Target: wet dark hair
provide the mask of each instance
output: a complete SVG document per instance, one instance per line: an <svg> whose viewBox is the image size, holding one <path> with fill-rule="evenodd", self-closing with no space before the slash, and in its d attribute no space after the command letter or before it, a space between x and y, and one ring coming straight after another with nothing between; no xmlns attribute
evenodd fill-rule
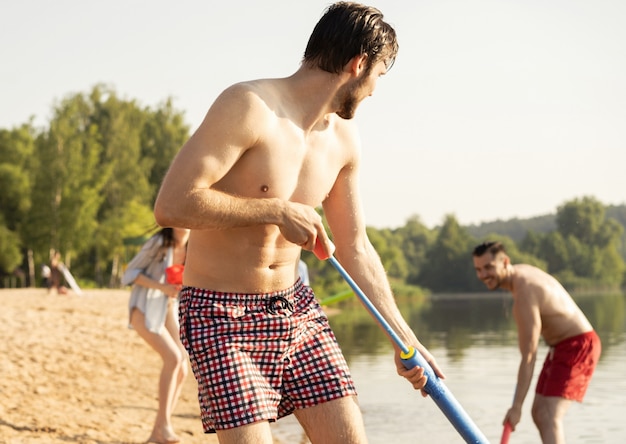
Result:
<svg viewBox="0 0 626 444"><path fill-rule="evenodd" d="M331 73L340 73L344 67L353 57L364 54L368 55L367 66L367 72L380 60L384 60L388 70L393 65L398 51L398 44L395 31L392 26L383 20L383 15L378 9L357 3L347 2L337 2L328 7L311 34L303 58L304 63Z"/></svg>
<svg viewBox="0 0 626 444"><path fill-rule="evenodd" d="M161 235L163 239L163 247L169 247L174 245L174 233L173 228L169 227L165 227L167 228L162 228L157 234Z"/></svg>
<svg viewBox="0 0 626 444"><path fill-rule="evenodd" d="M472 256L479 257L488 252L494 256L501 252L506 253L505 247L501 242L493 241L486 241L476 246L473 251Z"/></svg>

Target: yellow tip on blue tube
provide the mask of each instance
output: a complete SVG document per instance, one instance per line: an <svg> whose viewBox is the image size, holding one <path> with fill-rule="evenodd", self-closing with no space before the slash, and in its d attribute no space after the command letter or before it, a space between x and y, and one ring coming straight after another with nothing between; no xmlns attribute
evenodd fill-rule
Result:
<svg viewBox="0 0 626 444"><path fill-rule="evenodd" d="M402 351L400 355L401 359L405 360L410 359L416 354L416 350L414 347L410 346L409 346L407 352Z"/></svg>

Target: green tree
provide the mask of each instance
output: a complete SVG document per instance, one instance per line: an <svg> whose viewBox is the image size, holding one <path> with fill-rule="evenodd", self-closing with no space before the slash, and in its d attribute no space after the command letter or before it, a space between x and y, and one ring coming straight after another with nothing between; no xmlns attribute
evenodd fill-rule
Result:
<svg viewBox="0 0 626 444"><path fill-rule="evenodd" d="M4 222L4 218L2 214L0 214L0 275L12 273L19 265L22 261L22 255L20 251L21 243L19 236L8 228Z"/></svg>
<svg viewBox="0 0 626 444"><path fill-rule="evenodd" d="M182 113L174 109L172 102L169 98L157 109L139 109L134 102L119 102L115 96L111 96L105 104L108 109L104 116L116 115L117 120L116 124L109 118L109 126L114 126L115 130L109 132L116 135L110 147L110 164L119 165L113 171L111 184L116 184L112 198L103 209L98 257L109 259L111 268L110 285L117 285L123 267L122 254L126 251L120 239L139 235L155 225L152 209L162 179L177 152L189 136L189 129L184 123ZM98 275L102 273L103 262L99 260ZM133 163L132 171L129 171L128 161Z"/></svg>
<svg viewBox="0 0 626 444"><path fill-rule="evenodd" d="M541 247L542 237L543 235L536 232L532 230L528 230L524 238L520 241L519 246L520 251L536 256L540 253Z"/></svg>
<svg viewBox="0 0 626 444"><path fill-rule="evenodd" d="M36 262L48 262L50 249L60 250L76 276L93 276L99 285L113 284L128 250L123 243L124 238L139 236L155 227L152 206L162 178L177 151L188 137L188 129L183 120L183 114L175 110L169 98L155 109L141 107L133 100L120 99L113 88L97 84L88 94L70 94L55 104L48 127L35 131L30 123L12 130L0 130L0 186L3 192L0 196L0 236L3 240L0 251L0 266L12 267L18 263L15 253L22 247L34 252L25 256L34 257ZM105 271L111 267L111 278L107 281Z"/></svg>
<svg viewBox="0 0 626 444"><path fill-rule="evenodd" d="M73 257L92 243L97 226L97 213L102 200L103 175L99 167L100 155L102 149L96 128L91 121L92 106L82 95L75 95L64 99L55 109L49 128L37 140L37 153L41 162L36 174L33 195L33 199L37 199L34 212L30 215L33 238L45 240L48 248L57 249L63 253L65 262L69 265Z"/></svg>
<svg viewBox="0 0 626 444"><path fill-rule="evenodd" d="M10 130L0 129L0 190L0 272L10 273L22 263L21 247L25 220L32 205L31 193L32 187L32 168L36 159L33 155L34 151L34 131L31 124L26 124Z"/></svg>
<svg viewBox="0 0 626 444"><path fill-rule="evenodd" d="M434 291L443 292L467 291L473 284L475 277L471 263L471 250L476 242L458 222L453 215L448 215L439 231L435 242L427 254L428 259L423 268L420 278L421 285Z"/></svg>
<svg viewBox="0 0 626 444"><path fill-rule="evenodd" d="M413 216L407 220L406 224L395 231L398 237L402 251L407 263L407 273L406 280L408 284L419 285L421 272L427 260L427 253L431 247L435 240L435 234L422 223L418 216Z"/></svg>
<svg viewBox="0 0 626 444"><path fill-rule="evenodd" d="M149 177L149 181L153 188L155 197L162 180L176 154L189 137L189 127L184 123L183 114L173 108L172 100L168 99L155 110L146 110L147 118L141 132L141 148L143 158L152 159Z"/></svg>
<svg viewBox="0 0 626 444"><path fill-rule="evenodd" d="M99 284L117 285L121 274L126 248L123 243L123 239L144 234L156 226L152 212L153 204L161 179L176 153L188 136L188 128L183 121L182 114L174 109L171 100L167 100L161 107L155 110L140 107L135 101L123 100L118 97L115 91L102 85L95 86L89 96L94 110L92 120L98 129L98 136L102 146L101 163L107 167L103 171L104 182L102 192L104 199L98 213L99 224L93 250L87 253L95 258L95 277ZM106 272L110 269L108 281Z"/></svg>
<svg viewBox="0 0 626 444"><path fill-rule="evenodd" d="M614 219L607 219L605 215L605 208L603 204L593 197L570 200L558 208L556 217L557 229L564 241L567 252L567 259L562 267L554 272L569 270L576 276L600 283L609 284L620 283L626 266L619 252L620 241L624 228Z"/></svg>
<svg viewBox="0 0 626 444"><path fill-rule="evenodd" d="M32 202L30 196L32 184L32 179L31 175L34 150L34 131L30 124L26 124L11 130L0 129L0 151L2 155L0 159L0 204L0 210L4 216L7 227L12 230L19 230L20 224L31 207Z"/></svg>
<svg viewBox="0 0 626 444"><path fill-rule="evenodd" d="M540 257L547 262L547 272L554 274L566 270L570 264L570 250L562 234L558 231L554 231L549 233L542 238L540 249Z"/></svg>
<svg viewBox="0 0 626 444"><path fill-rule="evenodd" d="M408 273L407 268L407 262L403 253L400 247L400 241L398 236L394 234L391 230L387 229L378 230L372 227L367 227L367 231L370 241L380 257L389 278L404 281Z"/></svg>
<svg viewBox="0 0 626 444"><path fill-rule="evenodd" d="M98 209L98 224L93 245L82 253L92 257L93 272L98 285L117 285L121 264L120 258L124 250L123 239L141 234L129 230L137 228L134 223L129 223L131 218L140 218L144 233L154 222L150 209L154 192L148 178L155 159L142 156L141 136L148 114L133 101L121 100L113 90L99 84L90 92L89 99L93 108L91 119L102 147L100 161L105 167L101 169L102 187L101 195L103 199ZM112 273L107 273L110 265ZM92 270L82 270L84 274Z"/></svg>
<svg viewBox="0 0 626 444"><path fill-rule="evenodd" d="M599 247L605 247L607 243L613 240L615 226L607 221L605 217L605 209L602 203L595 198L586 196L580 199L576 199L567 202L558 208L556 219L557 229L565 239L571 236L577 239L582 243L586 245L595 245Z"/></svg>

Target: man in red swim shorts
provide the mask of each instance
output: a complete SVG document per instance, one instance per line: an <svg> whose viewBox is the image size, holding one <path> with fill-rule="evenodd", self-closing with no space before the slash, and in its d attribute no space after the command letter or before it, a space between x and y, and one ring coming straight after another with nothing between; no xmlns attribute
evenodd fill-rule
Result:
<svg viewBox="0 0 626 444"><path fill-rule="evenodd" d="M582 402L600 354L601 347L599 338L595 331L590 331L585 333L568 338L551 347L545 360L543 368L537 382L536 393L545 396L561 397L570 400Z"/></svg>
<svg viewBox="0 0 626 444"><path fill-rule="evenodd" d="M473 249L473 261L477 276L491 291L501 288L512 292L514 302L512 311L518 330L521 358L513 404L506 414L503 424L508 422L514 431L521 418L521 409L530 385L534 369L539 340L542 336L550 348L538 380L532 410L533 419L540 433L543 443L564 443L563 418L572 401L582 402L601 352L600 340L587 318L568 293L554 277L533 266L525 264L512 265L503 245L498 242L486 242Z"/></svg>

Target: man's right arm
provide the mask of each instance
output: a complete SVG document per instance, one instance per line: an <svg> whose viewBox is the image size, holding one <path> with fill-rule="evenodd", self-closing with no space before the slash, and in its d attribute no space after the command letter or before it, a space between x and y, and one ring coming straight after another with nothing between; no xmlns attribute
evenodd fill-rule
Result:
<svg viewBox="0 0 626 444"><path fill-rule="evenodd" d="M281 203L278 199L250 199L218 190L213 186L228 174L245 151L254 145L258 137L257 128L262 125L262 114L255 106L255 96L243 85L235 85L223 92L211 107L200 126L178 153L165 176L155 203L154 211L157 222L162 226L171 226L195 229L219 229L248 226L252 224L267 223L275 223Z"/></svg>
<svg viewBox="0 0 626 444"><path fill-rule="evenodd" d="M157 223L162 226L196 229L228 229L270 224L277 225L286 240L312 251L317 236L322 236L324 244L328 242L321 218L311 206L276 198L247 197L219 189L215 185L229 173L248 149L255 146L266 128L271 127L266 110L256 94L244 85L235 85L222 93L211 107L201 125L178 153L165 176L155 203L154 212Z"/></svg>
<svg viewBox="0 0 626 444"><path fill-rule="evenodd" d="M510 423L514 430L521 418L522 407L530 386L534 370L538 345L541 333L541 320L539 306L532 291L526 291L522 288L518 288L513 311L518 330L518 341L521 357L518 371L516 387L512 406L507 413L504 421ZM525 284L518 284L521 286Z"/></svg>

